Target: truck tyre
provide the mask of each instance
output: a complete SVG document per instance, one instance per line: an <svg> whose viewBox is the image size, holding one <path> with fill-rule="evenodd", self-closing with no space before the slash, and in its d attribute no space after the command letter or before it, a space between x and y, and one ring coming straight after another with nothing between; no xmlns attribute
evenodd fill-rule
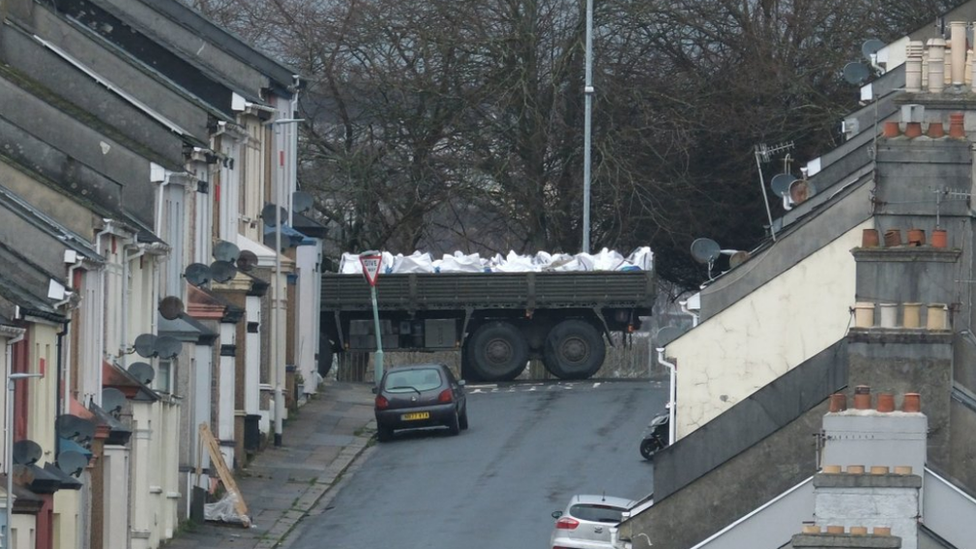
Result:
<svg viewBox="0 0 976 549"><path fill-rule="evenodd" d="M560 379L586 379L595 374L603 364L606 348L602 335L593 325L583 320L572 319L560 322L548 333L544 350L543 361L548 371Z"/></svg>
<svg viewBox="0 0 976 549"><path fill-rule="evenodd" d="M485 324L478 328L473 335L468 348L471 367L476 375L485 381L509 381L517 377L525 369L528 359L528 343L520 331L514 326L507 322L496 321Z"/></svg>
<svg viewBox="0 0 976 549"><path fill-rule="evenodd" d="M469 382L477 382L484 381L474 367L471 358L470 341L465 341L465 343L461 353L460 362L460 368L461 378Z"/></svg>

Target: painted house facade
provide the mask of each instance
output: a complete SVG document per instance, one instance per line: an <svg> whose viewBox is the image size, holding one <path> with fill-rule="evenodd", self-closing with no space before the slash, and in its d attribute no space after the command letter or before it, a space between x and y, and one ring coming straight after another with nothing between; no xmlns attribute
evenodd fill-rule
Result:
<svg viewBox="0 0 976 549"><path fill-rule="evenodd" d="M10 1L0 32L0 137L5 151L0 157L0 252L9 268L0 277L0 339L4 340L3 376L14 375L14 413L3 416L12 421L13 462L0 467L11 483L13 528L3 523L3 547L43 548L66 547L159 547L189 516L194 498L207 498L215 468L196 435L205 422L219 440L223 460L232 469L283 433L272 431L287 412L285 388L297 372L314 372L318 345L317 324L303 324L296 303L317 301L318 244L315 224L297 240L292 226L300 78L292 72L176 1L81 1L60 2ZM276 251L261 212L275 202L285 207L285 245Z"/></svg>

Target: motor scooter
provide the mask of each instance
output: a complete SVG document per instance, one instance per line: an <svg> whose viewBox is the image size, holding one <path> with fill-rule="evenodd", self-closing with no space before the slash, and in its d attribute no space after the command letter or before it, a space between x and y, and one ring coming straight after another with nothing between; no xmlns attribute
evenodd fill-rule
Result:
<svg viewBox="0 0 976 549"><path fill-rule="evenodd" d="M669 415L667 411L656 416L648 425L642 438L640 445L640 452L643 458L648 460L652 459L655 453L669 445Z"/></svg>

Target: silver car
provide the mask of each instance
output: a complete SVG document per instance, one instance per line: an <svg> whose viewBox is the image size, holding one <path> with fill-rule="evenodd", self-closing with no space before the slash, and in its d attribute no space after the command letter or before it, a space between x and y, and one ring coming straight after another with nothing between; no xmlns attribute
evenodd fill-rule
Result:
<svg viewBox="0 0 976 549"><path fill-rule="evenodd" d="M551 549L613 549L611 542L610 527L616 525L621 521L622 513L635 506L638 502L618 497L599 495L574 495L565 510L552 512L552 516L556 521L550 543Z"/></svg>

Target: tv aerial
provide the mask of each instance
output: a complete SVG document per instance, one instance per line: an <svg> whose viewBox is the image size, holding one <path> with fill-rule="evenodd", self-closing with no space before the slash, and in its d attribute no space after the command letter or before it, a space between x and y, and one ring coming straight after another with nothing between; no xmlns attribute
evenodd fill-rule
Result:
<svg viewBox="0 0 976 549"><path fill-rule="evenodd" d="M29 466L33 465L42 457L43 453L42 449L38 443L28 439L14 442L12 450L13 463L18 465Z"/></svg>
<svg viewBox="0 0 976 549"><path fill-rule="evenodd" d="M89 462L87 457L83 454L79 452L71 450L67 450L58 454L56 461L57 468L67 474L74 477L79 477Z"/></svg>
<svg viewBox="0 0 976 549"><path fill-rule="evenodd" d="M168 320L174 320L180 317L184 311L184 305L181 299L175 296L167 296L161 300L158 309L159 312L162 317Z"/></svg>
<svg viewBox="0 0 976 549"><path fill-rule="evenodd" d="M157 355L156 346L156 335L149 333L138 335L134 342L134 348L136 353L145 358L151 358Z"/></svg>
<svg viewBox="0 0 976 549"><path fill-rule="evenodd" d="M101 408L118 419L126 400L125 395L117 389L110 387L103 388L101 395Z"/></svg>
<svg viewBox="0 0 976 549"><path fill-rule="evenodd" d="M94 423L86 419L70 414L63 414L56 419L56 428L58 435L62 438L76 441L80 444L85 444L94 438L95 428Z"/></svg>
<svg viewBox="0 0 976 549"><path fill-rule="evenodd" d="M237 260L241 252L237 245L227 241L219 241L214 247L213 252L213 256L217 261L232 262Z"/></svg>
<svg viewBox="0 0 976 549"><path fill-rule="evenodd" d="M135 362L128 366L127 371L141 383L148 386L154 378L154 370L152 366L145 362Z"/></svg>
<svg viewBox="0 0 976 549"><path fill-rule="evenodd" d="M167 336L161 336L156 339L155 344L155 348L157 356L162 359L172 359L179 355L179 354L182 349L182 342L173 337Z"/></svg>
<svg viewBox="0 0 976 549"><path fill-rule="evenodd" d="M696 261L707 265L709 280L713 279L712 270L715 260L724 254L729 255L735 254L738 250L725 250L720 247L718 243L713 240L706 238L698 238L691 243L691 252L692 256Z"/></svg>
<svg viewBox="0 0 976 549"><path fill-rule="evenodd" d="M308 211L313 207L314 203L313 197L308 193L304 191L295 191L292 196L292 203L295 213L304 213Z"/></svg>
<svg viewBox="0 0 976 549"><path fill-rule="evenodd" d="M225 283L233 279L237 273L237 268L233 262L221 260L216 260L209 267L213 281L220 283Z"/></svg>
<svg viewBox="0 0 976 549"><path fill-rule="evenodd" d="M212 278L212 274L209 266L201 263L192 263L185 269L184 276L188 282L198 287L204 286L210 282Z"/></svg>
<svg viewBox="0 0 976 549"><path fill-rule="evenodd" d="M236 260L236 267L239 271L247 273L253 270L258 264L258 258L256 254L249 250L243 250Z"/></svg>
<svg viewBox="0 0 976 549"><path fill-rule="evenodd" d="M755 156L760 179L760 183L768 218L771 237L774 242L776 241L776 233L774 225L765 182L763 177L762 164L770 161L773 155L782 151L786 151L791 150L795 144L791 141L771 146L760 144L755 146ZM786 159L784 163L788 164L790 160Z"/></svg>

